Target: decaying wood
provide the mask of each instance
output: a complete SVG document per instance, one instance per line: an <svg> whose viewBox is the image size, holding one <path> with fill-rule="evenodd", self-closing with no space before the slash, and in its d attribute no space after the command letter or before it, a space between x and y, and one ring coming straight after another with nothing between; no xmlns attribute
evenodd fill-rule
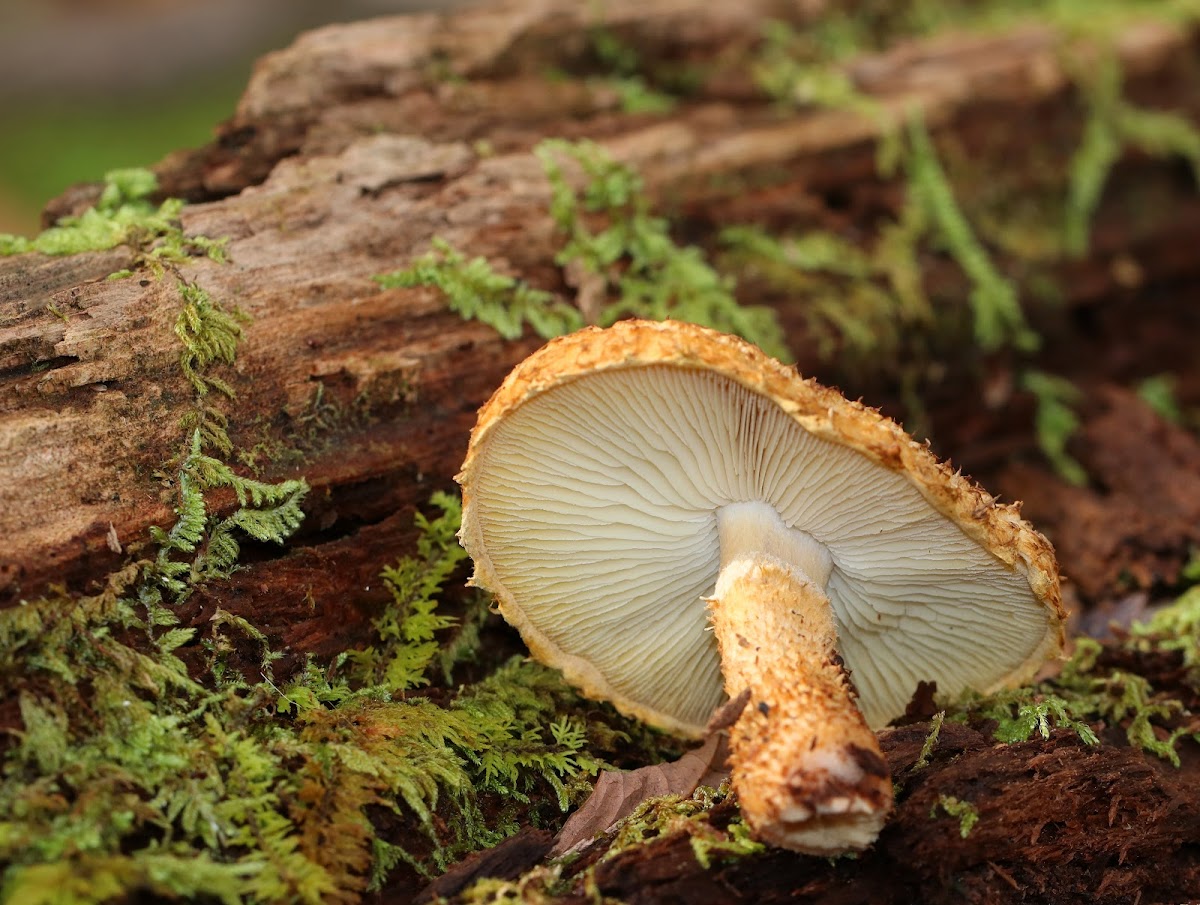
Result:
<svg viewBox="0 0 1200 905"><path fill-rule="evenodd" d="M1023 513L1057 537L1058 554L1073 566L1073 581L1081 593L1094 600L1117 587L1148 588L1178 583L1180 563L1200 544L1200 445L1193 434L1159 417L1130 392L1110 387L1098 389L1088 406L1089 415L1076 442L1080 460L1095 479L1094 486L1076 487L1032 473L1027 464L1012 465L1000 478L999 487L1021 488L1027 501Z"/></svg>
<svg viewBox="0 0 1200 905"><path fill-rule="evenodd" d="M598 894L629 903L833 902L838 903L955 903L964 902L1132 903L1194 898L1200 891L1200 866L1193 848L1200 835L1200 815L1192 789L1197 779L1194 765L1179 772L1126 747L1087 748L1071 731L1013 746L995 745L983 732L946 722L928 766L914 768L930 728L926 723L882 732L879 740L898 784L896 811L873 849L857 857L828 860L776 850L705 867L697 862L689 835L681 831L599 862L609 840L601 840L565 869L567 879L580 878L591 865ZM979 818L964 836L959 819L946 814L937 803L942 796L951 796L974 806ZM595 902L594 893L580 882L560 902ZM737 813L733 804L721 803L712 811L713 824L723 826Z"/></svg>
<svg viewBox="0 0 1200 905"><path fill-rule="evenodd" d="M376 552L404 550L408 511L454 475L476 408L537 339L505 342L486 325L461 322L432 290L381 290L369 277L405 265L436 236L544 287L572 295L552 257L560 245L547 211L549 188L531 149L544 136L592 137L644 174L652 197L677 215L688 237L707 242L719 226L739 220L781 229L870 227L881 199L895 192L874 173L875 122L842 111L782 112L754 91L746 63L766 15L819 15L821 3L790 11L775 3L606 2L607 25L646 58L710 69L708 80L670 116L623 115L611 90L583 79L546 82L547 67L585 76L598 70L588 36L590 5L550 1L495 6L456 15L389 19L317 31L260 63L235 116L206 148L173 156L159 167L164 192L193 200L181 218L187 233L229 238L227 265L196 258L177 272L253 318L230 379L240 396L228 409L231 436L239 449L292 447L303 457L267 466L267 478L303 474L313 486L306 529L280 561L250 567L198 600L191 618L205 620L215 604L249 616L296 656L354 645L370 628L361 617L381 600L370 579ZM180 373L174 324L181 304L175 274L106 281L106 274L134 263L132 251L119 250L59 259L25 256L0 261L0 602L32 598L58 582L80 590L119 563L110 535L126 546L173 519L173 492L155 473L181 449L180 415L192 404L193 392ZM1075 135L1082 114L1052 31L1033 27L986 37L945 36L848 63L849 75L893 113L919 106L930 126L971 148L1031 136L1024 126L1034 118L1051 135ZM1097 218L1093 253L1062 274L1069 308L1120 296L1129 278L1112 260L1136 260L1139 281L1185 280L1199 271L1200 198L1181 189L1173 166L1138 158L1118 169ZM1129 92L1186 110L1194 104L1195 39L1161 25L1129 28L1118 41ZM799 311L779 299L780 313L804 371L823 375ZM1151 210L1129 217L1130 197L1147 184L1163 191ZM96 196L85 188L50 206L52 217L77 210ZM930 260L930 279L961 292L961 279ZM1063 330L1060 314L1037 314L1047 331Z"/></svg>

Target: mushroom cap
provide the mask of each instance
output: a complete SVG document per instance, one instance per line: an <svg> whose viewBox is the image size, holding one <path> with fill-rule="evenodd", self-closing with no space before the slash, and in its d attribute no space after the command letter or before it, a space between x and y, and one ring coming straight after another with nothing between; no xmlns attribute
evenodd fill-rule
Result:
<svg viewBox="0 0 1200 905"><path fill-rule="evenodd" d="M988 692L1027 679L1063 646L1063 614L1053 548L1018 513L951 469L889 419L799 374L739 338L688 323L629 320L556 338L516 367L481 410L458 481L463 489L462 543L475 562L473 583L491 591L504 618L518 629L535 658L560 669L585 695L610 701L629 715L681 734L699 735L724 696L721 666L706 612L720 566L717 511L729 503L763 501L775 508L786 526L806 533L827 549L833 564L824 589L834 611L841 650L869 725L879 727L903 713L919 681L935 681L941 693Z"/></svg>

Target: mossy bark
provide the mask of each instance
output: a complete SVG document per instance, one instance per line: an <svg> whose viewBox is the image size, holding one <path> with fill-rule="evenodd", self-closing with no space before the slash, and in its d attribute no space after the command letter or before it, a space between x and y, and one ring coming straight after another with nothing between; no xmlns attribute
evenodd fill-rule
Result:
<svg viewBox="0 0 1200 905"><path fill-rule="evenodd" d="M272 636L301 651L339 647L374 600L354 566L363 545L404 546L391 515L423 500L455 472L475 408L536 339L505 343L489 327L460 321L431 289L380 290L369 277L407 264L437 235L540 286L573 295L572 279L552 263L561 242L547 210L550 189L530 148L549 133L594 138L641 172L660 208L677 216L685 235L710 244L718 227L745 221L774 230L865 230L897 200L896 185L875 173L877 122L842 110L781 110L757 92L749 75L769 3L739 4L736 10L680 1L667 4L606 3L607 27L644 58L701 75L670 115L623 114L611 92L581 76L604 73L589 36L594 14L574 5L490 7L450 17L400 18L324 30L262 60L233 119L209 147L173 156L158 167L163 193L192 199L182 221L187 233L228 238L229 265L198 258L177 273L252 318L231 379L241 395L228 411L233 442L271 477L303 473L312 485L310 532L278 572L310 607L297 621L287 592L251 602L260 569L220 596L231 610L253 611ZM133 252L114 251L61 258L26 255L0 261L0 466L1 602L37 597L52 582L82 588L121 562L111 541L129 545L171 518L170 495L153 475L177 451L179 418L193 403L178 367L179 288L173 275L105 281L105 275L135 263ZM1010 154L1015 138L1071 148L1083 115L1051 29L1033 26L1009 34L908 43L849 62L845 71L890 110L919 107L943 143L1003 165L1006 184L1038 183L1027 158ZM1117 170L1106 191L1089 257L1057 266L1066 305L1032 312L1047 339L1045 365L1106 302L1125 319L1131 271L1144 286L1188 278L1200 269L1192 241L1200 224L1200 198L1179 186L1173 164L1132 157ZM1151 22L1123 33L1118 44L1129 91L1185 110L1194 105L1195 39ZM1011 436L1012 407L960 416L964 397L938 399L954 382L949 378L928 390L938 447L984 478L996 468L982 434ZM871 375L850 375L817 356L802 307L745 279L745 294L763 295L778 310L802 370L895 407L897 392ZM1146 356L1183 374L1188 394L1199 389L1178 334L1160 330ZM935 254L920 257L932 295L965 296L963 275ZM960 377L976 364L973 351L947 349L937 365ZM78 210L96 197L80 189L50 205L51 217ZM1035 459L1018 405L1013 451ZM350 556L307 582L303 561ZM552 66L581 77L551 82L543 74ZM1032 483L1017 476L1004 489L1017 497ZM1118 572L1130 564L1119 542L1111 557ZM1190 537L1168 557L1167 570L1182 561ZM1003 383L1007 369L1002 356L990 377Z"/></svg>

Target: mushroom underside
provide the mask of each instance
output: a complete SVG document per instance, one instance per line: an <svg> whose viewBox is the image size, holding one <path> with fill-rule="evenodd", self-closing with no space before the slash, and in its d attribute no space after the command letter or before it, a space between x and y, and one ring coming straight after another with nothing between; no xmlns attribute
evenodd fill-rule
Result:
<svg viewBox="0 0 1200 905"><path fill-rule="evenodd" d="M878 728L902 713L920 681L933 682L945 694L994 688L1045 645L1048 617L1020 569L1002 563L934 508L903 475L870 460L858 451L812 435L774 402L721 375L679 367L645 365L569 382L528 400L497 425L478 454L468 505L477 539L471 544L479 581L496 593L501 611L541 659L562 669L572 682L639 718L684 734L699 735L726 691L703 599L712 595L722 559L717 513L724 507L749 501L769 506L788 529L804 533L830 553L825 592L831 603L841 654L852 673L867 724Z"/></svg>
<svg viewBox="0 0 1200 905"><path fill-rule="evenodd" d="M799 376L742 341L695 325L624 320L606 330L588 329L554 341L517 367L481 411L463 470L463 542L475 562L474 581L494 592L499 610L521 633L532 653L592 697L607 699L630 715L682 734L702 735L708 717L726 696L748 700L731 732L733 778L747 821L760 838L786 847L826 854L866 847L874 840L892 805L891 779L872 730L903 713L920 681L932 682L947 696L971 689L984 693L1026 677L1062 644L1062 614L1052 550L1038 533L879 414Z"/></svg>

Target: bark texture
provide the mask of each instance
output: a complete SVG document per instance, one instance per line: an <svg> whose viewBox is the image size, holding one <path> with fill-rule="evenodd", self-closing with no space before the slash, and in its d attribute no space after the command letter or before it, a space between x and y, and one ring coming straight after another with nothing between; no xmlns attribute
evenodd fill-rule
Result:
<svg viewBox="0 0 1200 905"><path fill-rule="evenodd" d="M587 79L546 80L547 67L585 76L596 69L587 7L552 2L497 5L452 16L401 17L316 31L260 62L235 115L205 148L172 156L158 167L164 194L189 198L182 222L187 233L229 238L229 265L194 259L177 274L252 317L231 380L241 395L229 409L231 435L240 450L280 443L302 451L303 464L267 466L270 478L301 471L314 486L308 532L272 578L270 600L246 589L264 581L251 571L217 593L231 610L252 612L279 642L320 653L354 640L355 615L373 606L363 549L398 549L404 539L392 514L421 503L456 471L475 408L536 339L505 343L488 326L460 321L431 289L381 291L369 277L407 264L436 235L540 286L572 294L552 257L561 244L547 213L548 185L529 148L548 134L594 138L642 172L652 195L679 217L685 236L704 242L729 222L753 222L775 229L866 227L895 189L874 173L875 122L848 112L813 109L781 113L755 90L747 71L766 15L821 15L820 3L797 10L765 2L718 6L675 0L659 4L606 3L606 26L644 58L704 68L701 85L668 116L624 115L612 90ZM172 494L153 475L180 447L179 415L192 403L173 329L181 302L175 278L103 279L133 261L132 251L120 250L60 258L27 255L0 261L0 601L32 598L55 582L82 588L119 562L108 535L126 544L172 519ZM1036 119L1050 142L1078 128L1081 109L1050 30L1033 26L988 37L945 36L858 59L846 66L855 82L893 111L917 106L936 130L969 148L1002 148L1019 123ZM1134 258L1140 283L1187 279L1200 269L1194 250L1200 203L1170 164L1135 158L1117 170L1096 222L1093 252L1063 273L1069 311L1125 299L1129 275L1111 262ZM1130 93L1188 110L1197 58L1194 38L1155 24L1128 29L1118 41ZM841 374L818 359L797 307L775 298L802 370L835 381ZM992 464L954 417L938 445L985 478ZM960 275L929 257L927 280L951 294L965 292ZM83 186L50 205L48 219L79 211L97 197ZM1052 340L1075 327L1061 311L1035 316ZM887 406L895 391L866 381L845 385ZM1135 221L1127 215L1131 197L1149 190L1159 202ZM986 411L967 419L967 428L995 431ZM308 602L299 619L278 581ZM1187 545L1173 539L1167 569L1178 566ZM1106 557L1120 571L1127 557L1120 541ZM1029 483L1017 473L1004 489L1020 497ZM1014 432L1029 452L1027 424Z"/></svg>
<svg viewBox="0 0 1200 905"><path fill-rule="evenodd" d="M944 726L929 766L914 767L929 730L925 724L881 732L880 741L898 786L896 811L874 849L854 859L805 858L777 850L729 864L700 867L688 833L675 833L597 864L594 874L599 893L628 903L827 902L839 903L976 902L1114 903L1186 900L1200 893L1200 866L1197 861L1200 815L1190 787L1196 774L1158 765L1129 748L1086 748L1072 732L1014 746L995 745L985 733L949 723ZM945 813L939 803L947 795L972 804L979 818L964 836L959 818ZM576 877L607 849L603 841L566 871ZM737 813L734 804L720 804L711 815L715 825ZM594 901L586 890L576 887L576 895L560 901Z"/></svg>

